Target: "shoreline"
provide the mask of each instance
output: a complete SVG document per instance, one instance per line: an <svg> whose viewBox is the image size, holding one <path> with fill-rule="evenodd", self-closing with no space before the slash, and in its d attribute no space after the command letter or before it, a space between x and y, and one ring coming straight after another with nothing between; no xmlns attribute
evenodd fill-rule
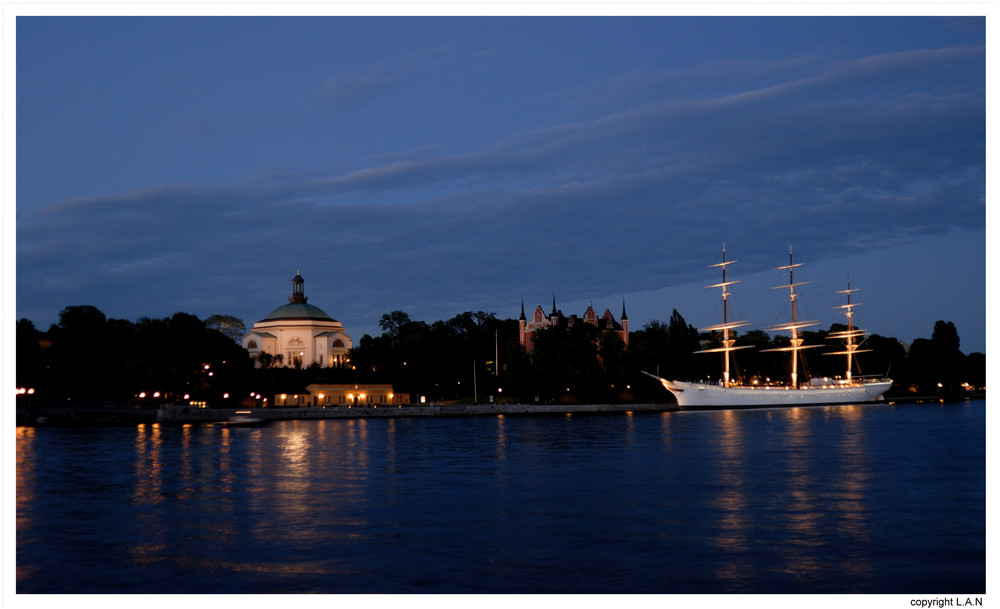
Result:
<svg viewBox="0 0 1000 609"><path fill-rule="evenodd" d="M189 424L265 424L270 421L287 420L351 419L372 418L493 416L504 415L547 416L566 416L582 414L660 413L682 411L676 403L564 404L470 404L392 405L280 408L196 408L180 405L162 405L155 408L143 408L115 405L84 405L42 404L17 407L16 426L72 426L76 427L127 426L142 424L184 425ZM929 402L954 402L972 399L985 399L985 392L960 396L895 396L878 402L866 403L861 405L925 403Z"/></svg>

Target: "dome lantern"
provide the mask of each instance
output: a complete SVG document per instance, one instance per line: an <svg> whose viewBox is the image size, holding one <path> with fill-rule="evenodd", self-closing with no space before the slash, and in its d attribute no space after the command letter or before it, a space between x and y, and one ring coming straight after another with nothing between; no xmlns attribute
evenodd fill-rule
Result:
<svg viewBox="0 0 1000 609"><path fill-rule="evenodd" d="M293 304L306 303L308 298L304 294L304 281L297 269L297 273L292 282L293 285L292 294L288 301Z"/></svg>

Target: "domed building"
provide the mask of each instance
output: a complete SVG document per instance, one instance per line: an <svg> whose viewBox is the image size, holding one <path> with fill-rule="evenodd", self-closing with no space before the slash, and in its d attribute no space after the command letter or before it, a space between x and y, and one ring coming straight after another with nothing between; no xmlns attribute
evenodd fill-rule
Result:
<svg viewBox="0 0 1000 609"><path fill-rule="evenodd" d="M289 303L276 308L260 321L256 322L251 331L242 340L243 346L253 358L264 352L280 358L280 365L288 367L300 366L307 367L315 363L325 367L333 367L345 365L352 344L351 337L346 334L341 323L333 319L320 308L308 303L304 291L304 280L298 273L292 281L292 294L289 298Z"/></svg>

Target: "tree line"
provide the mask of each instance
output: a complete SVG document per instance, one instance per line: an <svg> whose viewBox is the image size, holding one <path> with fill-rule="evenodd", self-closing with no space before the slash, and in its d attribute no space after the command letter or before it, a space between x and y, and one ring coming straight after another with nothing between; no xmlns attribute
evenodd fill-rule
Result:
<svg viewBox="0 0 1000 609"><path fill-rule="evenodd" d="M238 342L246 328L238 318L216 314L204 320L183 312L164 319L139 318L136 322L108 318L92 305L63 308L58 322L42 333L27 318L17 321L17 384L34 389L33 399L42 402L103 403L147 403L201 401L214 406L260 405L278 393L302 393L309 383L392 383L395 391L431 401L575 402L670 401L669 394L642 370L668 378L718 380L722 356L692 353L718 344L716 339L702 335L675 310L666 322L653 321L630 333L627 349L616 332L599 332L595 326L580 322L536 330L530 355L519 343L519 321L477 311L430 323L412 319L403 311L394 311L381 316L378 336L364 335L352 350L348 365L337 368L290 368L252 359ZM961 352L959 334L952 322L936 321L930 338L915 339L907 352L898 339L876 335L867 337L860 360L865 374L892 377L895 382L890 394L957 395L971 387L985 387L985 354ZM737 378L744 381L788 378L788 355L762 352L788 345L789 338L751 329L736 336L736 344L756 346L732 353ZM843 348L827 336L846 328L834 323L828 331L802 332L806 344L824 345L810 350L803 376L843 376L844 357L823 355Z"/></svg>

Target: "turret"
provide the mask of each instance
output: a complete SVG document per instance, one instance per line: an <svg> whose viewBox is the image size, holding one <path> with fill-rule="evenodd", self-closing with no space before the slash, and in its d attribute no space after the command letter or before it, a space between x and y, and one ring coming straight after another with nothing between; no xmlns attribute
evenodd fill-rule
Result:
<svg viewBox="0 0 1000 609"><path fill-rule="evenodd" d="M629 327L628 318L626 313L625 302L624 297L623 300L622 313L620 318L622 329L622 340L627 347L629 343Z"/></svg>
<svg viewBox="0 0 1000 609"><path fill-rule="evenodd" d="M526 336L525 332L527 323L526 316L524 311L524 307L523 296L521 302L521 311L519 319L519 340L521 345L524 346Z"/></svg>
<svg viewBox="0 0 1000 609"><path fill-rule="evenodd" d="M289 302L294 304L299 303L306 303L307 298L304 294L304 281L297 269L297 273L292 282L293 286L292 295L289 299Z"/></svg>

